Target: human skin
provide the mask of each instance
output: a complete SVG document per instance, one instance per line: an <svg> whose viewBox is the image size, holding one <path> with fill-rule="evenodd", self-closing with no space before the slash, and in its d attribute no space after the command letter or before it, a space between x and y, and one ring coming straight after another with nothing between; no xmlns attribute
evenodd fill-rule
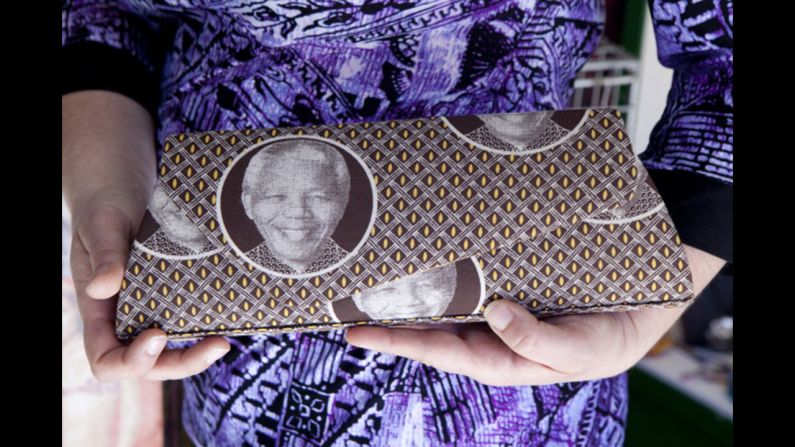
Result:
<svg viewBox="0 0 795 447"><path fill-rule="evenodd" d="M129 254L130 244L137 232L156 180L156 158L153 123L150 114L136 102L122 95L105 91L89 90L62 95L62 191L71 213L73 234L70 261L83 328L86 353L93 373L99 380L108 381L140 377L151 380L170 380L198 374L229 350L229 343L221 337L208 337L189 349L163 352L167 339L164 331L152 328L144 331L129 345L122 344L115 336L115 321L117 297Z"/></svg>
<svg viewBox="0 0 795 447"><path fill-rule="evenodd" d="M614 376L628 369L640 360L680 317L687 306L668 308L644 308L631 311L572 315L539 320L519 304L504 299L491 302L485 310L486 324L450 325L437 329L432 326L423 328L389 328L370 326L349 328L345 338L353 345L409 358L447 372L466 375L484 384L498 386L541 385L556 383L599 379ZM697 296L725 264L724 260L685 244L684 249L690 265L694 284L694 292Z"/></svg>

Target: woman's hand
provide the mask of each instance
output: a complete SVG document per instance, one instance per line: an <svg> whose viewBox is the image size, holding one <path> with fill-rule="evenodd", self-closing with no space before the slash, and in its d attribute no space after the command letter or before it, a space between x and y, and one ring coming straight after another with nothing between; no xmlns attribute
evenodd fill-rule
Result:
<svg viewBox="0 0 795 447"><path fill-rule="evenodd" d="M427 329L420 332L414 329L364 326L349 329L347 335L349 344L410 358L447 372L465 375L485 384L500 386L537 385L598 379L616 375L633 366L657 342L682 314L686 307L655 309L646 308L625 312L587 314L556 317L540 321L522 306L508 300L496 300L486 308L485 314L488 324L459 324L454 330L442 329ZM723 260L692 247L685 246L693 275L695 294L699 294L724 264Z"/></svg>
<svg viewBox="0 0 795 447"><path fill-rule="evenodd" d="M71 268L83 325L85 349L93 373L99 380L118 380L138 377L153 380L176 379L200 373L229 350L229 343L221 337L208 337L189 349L163 352L166 342L166 333L158 329L150 329L143 332L129 345L122 344L114 335L117 297L126 266L131 241L136 234L154 185L156 164L153 126L148 112L133 100L119 94L102 91L84 91L65 95L62 99L62 167L64 196L72 214Z"/></svg>

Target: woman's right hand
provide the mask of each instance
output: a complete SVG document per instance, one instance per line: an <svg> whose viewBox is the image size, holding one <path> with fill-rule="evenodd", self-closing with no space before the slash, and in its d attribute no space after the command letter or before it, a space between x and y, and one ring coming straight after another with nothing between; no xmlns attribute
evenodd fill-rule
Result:
<svg viewBox="0 0 795 447"><path fill-rule="evenodd" d="M167 340L165 332L159 329L146 329L130 344L124 344L117 339L115 333L116 304L129 253L130 243L136 234L154 185L156 160L152 125L149 113L136 102L119 94L102 91L84 91L65 95L62 99L62 167L64 196L72 214L71 269L82 321L85 349L93 373L99 380L108 381L135 378L154 380L177 379L200 373L231 349L229 344L223 337L208 337L188 349L163 351Z"/></svg>

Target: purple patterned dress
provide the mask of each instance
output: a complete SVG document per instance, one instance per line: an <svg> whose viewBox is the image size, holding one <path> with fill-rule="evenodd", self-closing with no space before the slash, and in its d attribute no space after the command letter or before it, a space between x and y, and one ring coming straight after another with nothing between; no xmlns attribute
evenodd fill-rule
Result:
<svg viewBox="0 0 795 447"><path fill-rule="evenodd" d="M175 0L73 1L63 5L63 44L75 66L96 68L82 72L72 89L105 88L129 94L158 115L157 141L172 133L218 129L234 129L431 116L558 109L567 107L575 76L596 47L603 30L604 6L601 0L267 0ZM205 446L254 446L463 445L492 446L541 445L622 445L627 413L627 374L603 380L545 386L491 387L399 357L352 347L345 342L342 331L229 338L233 350L202 374L184 380L183 424L195 444ZM678 69L668 108L653 136L651 162L664 169L686 169L731 181L731 70L731 3L714 1L694 4L671 1L652 5L662 62ZM686 52L717 53L698 62L711 72L687 72ZM670 139L676 140L676 152L666 152ZM148 83L156 87L150 92L139 86Z"/></svg>

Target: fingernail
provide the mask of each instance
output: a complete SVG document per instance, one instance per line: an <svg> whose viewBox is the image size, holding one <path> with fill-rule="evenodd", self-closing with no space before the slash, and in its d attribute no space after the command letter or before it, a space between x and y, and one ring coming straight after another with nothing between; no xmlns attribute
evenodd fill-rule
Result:
<svg viewBox="0 0 795 447"><path fill-rule="evenodd" d="M97 280L102 276L103 272L99 272L93 276L86 287L86 291L91 297L98 298L107 298L113 295L118 292L118 287L114 288L106 282L102 282L98 283Z"/></svg>
<svg viewBox="0 0 795 447"><path fill-rule="evenodd" d="M500 331L505 330L513 319L513 314L507 306L498 302L494 302L487 307L484 314L489 324L494 328Z"/></svg>
<svg viewBox="0 0 795 447"><path fill-rule="evenodd" d="M105 274L110 270L111 266L111 265L106 263L98 266L94 271L94 279L101 276Z"/></svg>
<svg viewBox="0 0 795 447"><path fill-rule="evenodd" d="M212 364L226 354L230 350L227 348L212 348L208 353L205 358L205 362L208 364Z"/></svg>
<svg viewBox="0 0 795 447"><path fill-rule="evenodd" d="M91 283L95 281L99 278L105 276L110 272L112 271L113 264L104 264L99 266L94 270L91 280Z"/></svg>
<svg viewBox="0 0 795 447"><path fill-rule="evenodd" d="M346 341L351 345L360 348L366 348L365 343L361 342L363 341L355 337L351 338L348 332L345 337Z"/></svg>
<svg viewBox="0 0 795 447"><path fill-rule="evenodd" d="M155 336L148 341L145 351L147 355L151 356L155 356L159 354L165 345L168 337L162 336Z"/></svg>

